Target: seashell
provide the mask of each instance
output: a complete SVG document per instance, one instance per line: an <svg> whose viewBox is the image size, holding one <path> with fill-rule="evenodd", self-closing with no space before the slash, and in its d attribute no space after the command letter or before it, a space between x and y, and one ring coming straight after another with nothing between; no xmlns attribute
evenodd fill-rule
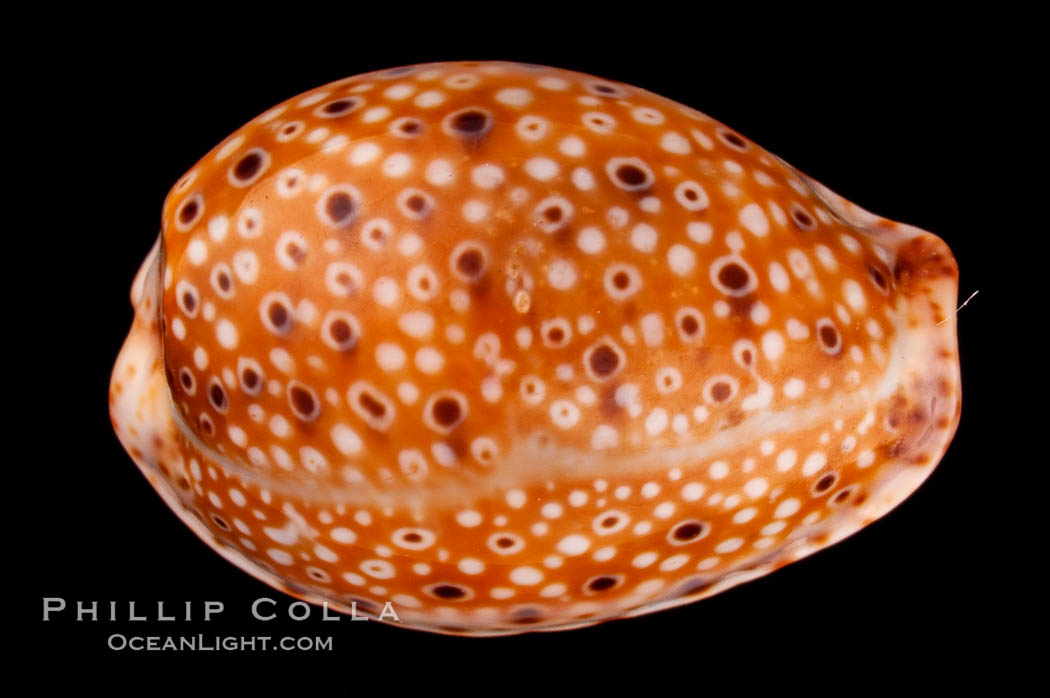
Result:
<svg viewBox="0 0 1050 698"><path fill-rule="evenodd" d="M868 214L729 128L688 107L629 85L555 68L498 62L419 64L340 80L284 101L228 137L177 182L164 203L162 232L132 285L136 318L111 375L111 418L122 444L167 504L211 547L250 574L299 599L374 616L389 602L407 626L444 633L493 634L576 627L677 606L718 593L829 546L885 514L920 486L942 456L959 422L960 389L954 313L958 271L951 252L936 235Z"/></svg>

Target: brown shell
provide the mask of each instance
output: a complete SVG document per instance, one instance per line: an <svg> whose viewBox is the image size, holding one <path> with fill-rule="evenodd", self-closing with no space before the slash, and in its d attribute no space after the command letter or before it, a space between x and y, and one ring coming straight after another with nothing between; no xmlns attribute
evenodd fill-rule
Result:
<svg viewBox="0 0 1050 698"><path fill-rule="evenodd" d="M687 107L631 86L552 68L486 62L420 65L343 79L286 101L231 134L177 183L164 203L162 239L135 282L136 323L114 371L111 412L122 442L169 504L221 553L260 578L303 599L378 612L389 602L409 625L448 632L505 633L528 627L568 627L684 603L754 578L843 538L896 505L920 484L942 455L957 425L960 395L954 320L958 273L951 252L935 235L870 215L810 180L732 130Z"/></svg>

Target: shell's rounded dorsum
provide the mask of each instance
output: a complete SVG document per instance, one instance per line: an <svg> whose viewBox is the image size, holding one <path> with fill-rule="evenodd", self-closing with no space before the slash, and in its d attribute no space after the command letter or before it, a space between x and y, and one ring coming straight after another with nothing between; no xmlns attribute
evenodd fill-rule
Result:
<svg viewBox="0 0 1050 698"><path fill-rule="evenodd" d="M632 86L564 70L506 62L424 64L340 80L284 102L250 122L209 153L175 185L164 203L162 236L133 284L136 320L112 374L111 415L121 441L162 497L202 538L233 563L293 596L375 616L389 601L405 625L442 632L492 634L573 627L687 603L762 575L846 537L900 503L931 473L956 429L961 405L954 316L958 271L947 245L930 233L868 214L796 171L740 134L687 107Z"/></svg>

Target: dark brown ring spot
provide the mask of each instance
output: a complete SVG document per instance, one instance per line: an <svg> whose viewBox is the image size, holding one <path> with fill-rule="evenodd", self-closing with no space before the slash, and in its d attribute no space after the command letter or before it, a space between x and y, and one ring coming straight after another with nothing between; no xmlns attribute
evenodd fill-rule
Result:
<svg viewBox="0 0 1050 698"><path fill-rule="evenodd" d="M260 154L256 152L251 152L238 161L233 170L234 177L242 181L246 181L252 179L260 170L262 163L262 158Z"/></svg>
<svg viewBox="0 0 1050 698"><path fill-rule="evenodd" d="M815 485L815 491L820 492L824 492L834 485L837 478L834 474L825 474Z"/></svg>
<svg viewBox="0 0 1050 698"><path fill-rule="evenodd" d="M513 622L517 624L532 624L540 622L543 617L542 612L536 609L522 609L513 613Z"/></svg>
<svg viewBox="0 0 1050 698"><path fill-rule="evenodd" d="M873 266L869 267L869 273L873 282L884 292L887 288L887 284L884 276L879 269Z"/></svg>
<svg viewBox="0 0 1050 698"><path fill-rule="evenodd" d="M330 324L329 328L329 332L332 338L336 343L341 345L347 343L353 336L352 329L348 322L342 319L337 319Z"/></svg>
<svg viewBox="0 0 1050 698"><path fill-rule="evenodd" d="M286 307L281 302L272 302L268 309L268 316L271 322L276 328L281 329L285 328L289 323L290 319L290 315Z"/></svg>
<svg viewBox="0 0 1050 698"><path fill-rule="evenodd" d="M813 221L808 214L798 209L793 209L792 214L793 218L800 227L808 229L814 225Z"/></svg>
<svg viewBox="0 0 1050 698"><path fill-rule="evenodd" d="M328 198L325 204L325 212L333 223L337 225L344 221L354 214L355 207L354 202L351 196L345 192L334 192Z"/></svg>
<svg viewBox="0 0 1050 698"><path fill-rule="evenodd" d="M211 385L209 389L209 396L213 405L216 409L223 410L227 405L225 392L219 383L216 382Z"/></svg>
<svg viewBox="0 0 1050 698"><path fill-rule="evenodd" d="M191 223L197 216L199 209L199 205L197 199L192 199L184 205L179 214L180 223L187 224Z"/></svg>
<svg viewBox="0 0 1050 698"><path fill-rule="evenodd" d="M339 115L345 113L351 109L356 105L356 100L352 99L340 99L326 104L322 109L323 112L328 115Z"/></svg>
<svg viewBox="0 0 1050 698"><path fill-rule="evenodd" d="M431 588L432 593L436 596L443 599L460 599L466 596L466 592L461 588L453 585L441 584Z"/></svg>
<svg viewBox="0 0 1050 698"><path fill-rule="evenodd" d="M462 409L458 401L449 397L445 397L437 399L432 407L432 415L436 423L441 426L446 427L453 425L459 420L462 414Z"/></svg>
<svg viewBox="0 0 1050 698"><path fill-rule="evenodd" d="M747 143L738 135L732 132L727 131L722 133L724 139L733 146L740 149L744 149L747 147Z"/></svg>
<svg viewBox="0 0 1050 698"><path fill-rule="evenodd" d="M285 248L285 252L288 258L292 260L296 265L300 265L305 260L306 254L302 248L293 243L288 243Z"/></svg>
<svg viewBox="0 0 1050 698"><path fill-rule="evenodd" d="M836 329L828 324L821 327L819 332L822 343L829 349L834 348L838 342L838 333Z"/></svg>
<svg viewBox="0 0 1050 698"><path fill-rule="evenodd" d="M645 172L635 165L625 164L617 168L616 175L620 182L626 186L632 187L636 187L646 182L647 176Z"/></svg>
<svg viewBox="0 0 1050 698"><path fill-rule="evenodd" d="M718 275L719 280L722 285L734 291L737 291L746 287L750 281L750 276L747 270L738 264L732 262L725 265L719 270Z"/></svg>
<svg viewBox="0 0 1050 698"><path fill-rule="evenodd" d="M675 539L681 541L687 541L694 540L703 533L704 529L703 525L697 522L688 522L680 525L675 528L672 534Z"/></svg>
<svg viewBox="0 0 1050 698"><path fill-rule="evenodd" d="M358 398L359 405L375 417L382 418L386 413L386 407L378 400L366 392L361 392Z"/></svg>
<svg viewBox="0 0 1050 698"><path fill-rule="evenodd" d="M289 398L296 416L305 420L309 420L316 417L318 410L318 405L316 400L311 391L304 387L296 385L292 385L289 389Z"/></svg>
<svg viewBox="0 0 1050 698"><path fill-rule="evenodd" d="M455 115L452 119L450 124L452 129L456 132L465 136L476 137L482 133L487 129L489 120L487 115L479 111L473 110L468 110Z"/></svg>
<svg viewBox="0 0 1050 698"><path fill-rule="evenodd" d="M616 351L606 344L602 344L595 348L592 352L589 358L589 362L592 372L599 377L606 377L615 372L620 363L620 358Z"/></svg>

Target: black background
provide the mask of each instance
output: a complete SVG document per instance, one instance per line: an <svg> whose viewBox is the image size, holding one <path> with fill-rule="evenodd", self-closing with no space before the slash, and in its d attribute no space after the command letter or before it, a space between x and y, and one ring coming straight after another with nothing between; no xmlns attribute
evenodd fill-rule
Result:
<svg viewBox="0 0 1050 698"><path fill-rule="evenodd" d="M35 150L24 209L31 213L22 239L40 247L21 268L40 291L23 294L31 313L16 343L26 364L23 413L48 416L20 422L28 482L16 497L29 506L28 530L19 532L30 583L17 609L30 626L25 649L66 669L35 669L39 686L72 677L86 685L123 683L130 667L156 667L175 684L201 669L333 681L348 693L382 682L392 689L424 677L432 686L487 685L479 676L554 682L564 672L583 677L639 675L657 682L680 680L702 692L715 677L739 678L743 686L765 675L801 684L845 670L845 689L903 670L941 672L936 656L957 674L995 667L994 650L1003 643L1003 596L995 585L1001 533L980 514L995 498L984 475L996 462L987 434L997 411L989 366L998 285L986 246L997 213L977 184L999 165L996 134L1011 122L997 50L968 33L896 22L859 33L863 23L819 28L818 18L756 32L749 17L716 20L699 14L666 17L677 30L636 25L630 17L606 28L581 20L519 25L497 19L382 30L335 18L316 35L282 26L278 17L262 32L201 17L169 35L155 26L127 32L86 26L40 37L39 55L16 69L29 85L46 89ZM961 268L960 299L981 292L960 315L959 335L964 385L962 425L946 456L927 482L893 512L836 546L717 597L677 609L571 632L485 639L443 637L374 623L321 623L318 611L306 622L252 620L248 604L262 595L276 598L281 611L292 601L218 557L168 510L121 448L108 422L108 375L133 317L128 292L133 275L156 237L162 200L174 181L226 135L280 100L340 77L419 61L516 59L568 68L644 87L716 117L848 199L880 215L931 230L949 243ZM108 651L105 639L114 632L143 634L334 635L334 651L323 653L137 653ZM151 614L158 599L177 606L192 600L198 618L203 600L224 601L227 610L212 623L72 622L70 612L47 624L40 621L44 596L90 601L136 601ZM48 255L47 269L31 261Z"/></svg>

